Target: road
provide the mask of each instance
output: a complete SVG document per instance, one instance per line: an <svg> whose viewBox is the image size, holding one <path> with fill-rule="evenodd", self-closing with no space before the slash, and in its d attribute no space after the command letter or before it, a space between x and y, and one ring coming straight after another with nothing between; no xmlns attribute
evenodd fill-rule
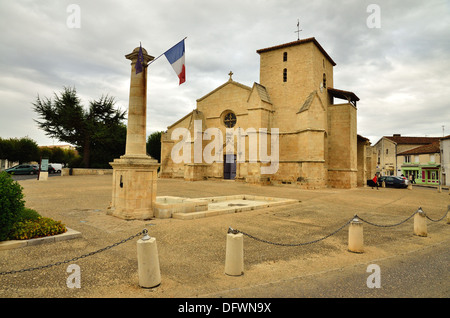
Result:
<svg viewBox="0 0 450 318"><path fill-rule="evenodd" d="M37 175L12 175L13 180L17 181L22 180L37 179ZM47 175L50 177L62 176L61 175L60 171L59 173L51 174Z"/></svg>
<svg viewBox="0 0 450 318"><path fill-rule="evenodd" d="M449 265L450 255L449 243L445 241L434 246L430 246L420 250L398 255L390 258L380 259L369 264L359 264L336 270L332 270L305 276L301 276L242 289L231 290L226 292L218 293L213 296L230 297L284 298L446 298L450 297ZM368 288L368 279L370 283L380 282L380 287ZM372 264L378 265L377 269L368 268ZM375 277L378 272L379 276Z"/></svg>

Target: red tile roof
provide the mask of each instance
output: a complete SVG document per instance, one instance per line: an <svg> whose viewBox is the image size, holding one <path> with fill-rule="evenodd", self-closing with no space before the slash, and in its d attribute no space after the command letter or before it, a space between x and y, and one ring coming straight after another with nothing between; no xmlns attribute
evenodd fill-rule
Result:
<svg viewBox="0 0 450 318"><path fill-rule="evenodd" d="M409 150L399 153L397 154L399 155L418 154L438 153L440 152L440 147L439 142L433 142L435 143L425 145Z"/></svg>
<svg viewBox="0 0 450 318"><path fill-rule="evenodd" d="M386 136L384 137L398 144L430 144L435 142L439 142L440 137L415 137L397 136L393 135L395 136Z"/></svg>

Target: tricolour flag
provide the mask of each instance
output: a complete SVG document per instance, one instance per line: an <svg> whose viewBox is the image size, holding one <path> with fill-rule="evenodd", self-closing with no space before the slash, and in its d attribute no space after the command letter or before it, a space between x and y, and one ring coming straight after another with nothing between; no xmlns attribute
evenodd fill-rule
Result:
<svg viewBox="0 0 450 318"><path fill-rule="evenodd" d="M185 67L185 46L184 39L167 51L164 54L169 62L172 66L176 73L179 78L179 83L180 85L185 82L186 78Z"/></svg>
<svg viewBox="0 0 450 318"><path fill-rule="evenodd" d="M136 62L135 68L136 70L136 74L137 74L143 71L143 65L144 61L142 47L140 43L140 50L139 48L138 58Z"/></svg>

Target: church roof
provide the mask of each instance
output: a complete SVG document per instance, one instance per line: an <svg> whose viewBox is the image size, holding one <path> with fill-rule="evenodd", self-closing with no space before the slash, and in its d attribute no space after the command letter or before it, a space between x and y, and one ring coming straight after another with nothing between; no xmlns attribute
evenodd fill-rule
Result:
<svg viewBox="0 0 450 318"><path fill-rule="evenodd" d="M312 38L303 39L283 44L271 47L260 49L256 51L259 54L270 51L293 46L299 45L307 43L314 43L316 46L321 52L330 62L334 67L336 64L314 37L310 37Z"/></svg>
<svg viewBox="0 0 450 318"><path fill-rule="evenodd" d="M272 104L270 97L266 89L263 85L256 83L254 83L254 87L256 87L256 89L261 100L267 103Z"/></svg>
<svg viewBox="0 0 450 318"><path fill-rule="evenodd" d="M335 89L336 88L327 88L329 94L334 97L350 101L358 101L360 100L353 92Z"/></svg>
<svg viewBox="0 0 450 318"><path fill-rule="evenodd" d="M219 90L227 85L232 84L244 89L251 91L251 88L245 85L234 81L234 80L231 79L226 82L212 91L202 97L198 99L197 98L197 102L201 101Z"/></svg>
<svg viewBox="0 0 450 318"><path fill-rule="evenodd" d="M311 105L313 100L317 93L317 91L314 91L309 94L309 95L305 100L302 106L298 112L299 113L305 111L309 109Z"/></svg>

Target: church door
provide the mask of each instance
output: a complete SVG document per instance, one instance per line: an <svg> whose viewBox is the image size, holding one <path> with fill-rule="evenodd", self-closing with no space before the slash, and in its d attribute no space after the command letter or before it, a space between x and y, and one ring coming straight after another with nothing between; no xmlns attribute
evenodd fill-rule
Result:
<svg viewBox="0 0 450 318"><path fill-rule="evenodd" d="M224 156L224 179L227 179L234 180L236 175L236 155L232 154L228 154Z"/></svg>

